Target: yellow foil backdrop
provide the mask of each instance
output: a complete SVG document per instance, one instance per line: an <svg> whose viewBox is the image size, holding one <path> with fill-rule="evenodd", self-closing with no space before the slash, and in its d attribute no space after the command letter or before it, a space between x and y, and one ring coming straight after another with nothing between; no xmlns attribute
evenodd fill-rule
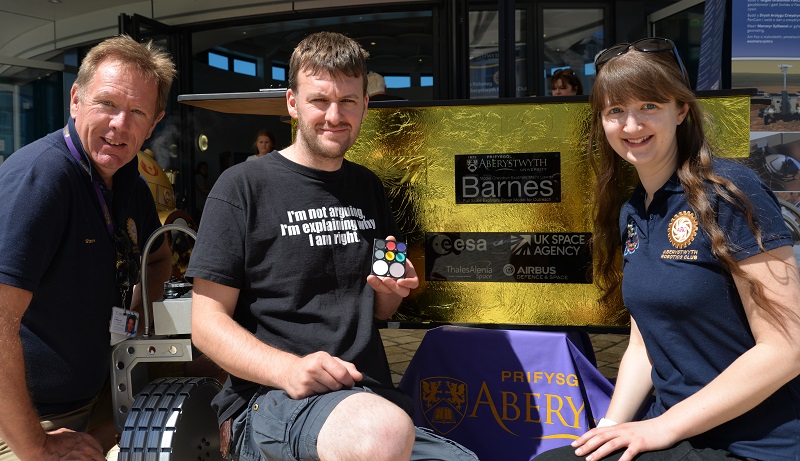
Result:
<svg viewBox="0 0 800 461"><path fill-rule="evenodd" d="M384 181L397 220L409 245L409 257L419 274L420 286L405 302L393 320L409 322L444 322L478 324L566 326L621 326L629 324L624 306L601 307L596 301L600 290L591 284L488 282L446 282L425 280L425 232L508 232L513 233L592 232L591 207L592 174L586 158L585 147L591 113L587 101L566 103L537 103L531 102L391 108L371 108L358 140L346 157L371 169ZM454 155L495 153L561 152L561 203L490 204L455 204ZM749 154L749 96L728 96L700 98L708 117L707 129L718 156L745 157Z"/></svg>

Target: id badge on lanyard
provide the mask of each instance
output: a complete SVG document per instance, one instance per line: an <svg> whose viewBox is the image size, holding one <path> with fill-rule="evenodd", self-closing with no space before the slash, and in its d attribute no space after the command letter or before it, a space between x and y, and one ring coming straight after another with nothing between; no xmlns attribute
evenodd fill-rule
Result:
<svg viewBox="0 0 800 461"><path fill-rule="evenodd" d="M113 222L108 204L97 181L91 180L101 207L105 223L110 237L115 246L116 260L115 275L122 299L122 307L113 306L109 330L111 335L110 344L114 345L137 334L139 317L138 313L129 310L127 301L128 295L132 287L131 279L129 275L131 260L130 250L126 244L126 235L115 231ZM63 136L71 154L89 174L90 168L87 162L78 152L72 139L67 125L63 130Z"/></svg>

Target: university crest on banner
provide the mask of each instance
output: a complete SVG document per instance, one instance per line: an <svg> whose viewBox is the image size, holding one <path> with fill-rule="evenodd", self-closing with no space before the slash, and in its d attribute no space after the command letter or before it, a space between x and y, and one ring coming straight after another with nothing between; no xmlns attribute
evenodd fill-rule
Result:
<svg viewBox="0 0 800 461"><path fill-rule="evenodd" d="M460 380L448 377L431 377L420 380L420 404L425 418L429 425L440 434L445 435L457 427L465 417L468 406L468 393L467 384Z"/></svg>

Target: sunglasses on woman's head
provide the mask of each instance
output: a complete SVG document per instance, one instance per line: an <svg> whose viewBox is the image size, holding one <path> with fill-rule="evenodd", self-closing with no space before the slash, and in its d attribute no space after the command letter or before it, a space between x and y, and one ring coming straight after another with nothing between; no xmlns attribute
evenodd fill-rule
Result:
<svg viewBox="0 0 800 461"><path fill-rule="evenodd" d="M657 37L651 37L638 40L631 43L623 43L615 45L598 53L595 59L595 70L597 74L604 65L614 58L627 53L631 48L637 51L646 53L659 52L672 52L678 64L684 79L688 79L687 72L674 43L669 39Z"/></svg>

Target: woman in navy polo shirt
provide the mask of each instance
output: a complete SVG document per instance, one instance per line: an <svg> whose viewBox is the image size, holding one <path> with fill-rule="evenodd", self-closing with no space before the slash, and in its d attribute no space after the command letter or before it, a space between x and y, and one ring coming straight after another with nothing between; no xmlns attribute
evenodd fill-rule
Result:
<svg viewBox="0 0 800 461"><path fill-rule="evenodd" d="M594 116L588 145L597 177L594 246L598 270L597 279L609 301L621 285L624 302L632 317L629 345L621 361L615 392L605 418L570 446L544 454L536 459L637 460L708 460L721 459L800 460L800 280L789 233L785 227L776 198L751 170L736 162L714 158L703 133L703 117L672 41L651 38L603 50L596 58L597 77L590 100ZM620 186L639 180L630 198ZM621 259L623 270L622 280L617 273Z"/></svg>

